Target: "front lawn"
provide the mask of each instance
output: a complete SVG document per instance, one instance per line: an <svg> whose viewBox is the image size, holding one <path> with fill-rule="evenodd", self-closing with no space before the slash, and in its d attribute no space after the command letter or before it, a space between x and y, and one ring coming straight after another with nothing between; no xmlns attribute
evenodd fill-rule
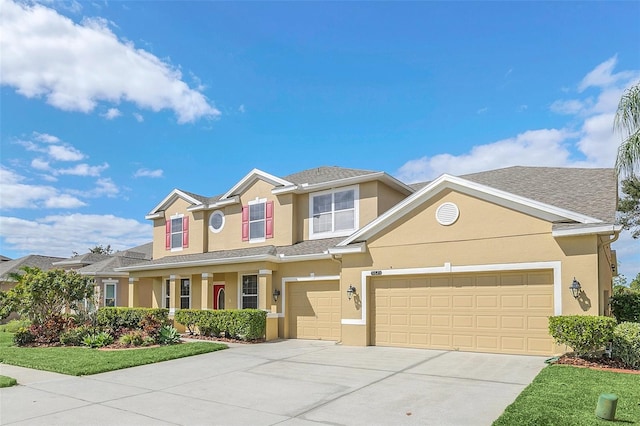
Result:
<svg viewBox="0 0 640 426"><path fill-rule="evenodd" d="M9 377L1 375L0 376L0 388L8 387L16 385L17 383L16 379Z"/></svg>
<svg viewBox="0 0 640 426"><path fill-rule="evenodd" d="M82 347L17 347L13 345L13 333L0 332L0 362L23 367L51 371L75 376L88 375L179 358L202 354L228 348L224 344L205 342L186 343L157 347L137 349L108 351L99 350Z"/></svg>
<svg viewBox="0 0 640 426"><path fill-rule="evenodd" d="M640 425L640 375L610 372L560 365L552 365L543 369L533 381L492 425L497 426L509 425L530 426L572 425L577 426L613 424L594 416L599 395L603 393L615 393L618 397L618 401L615 420L619 423Z"/></svg>

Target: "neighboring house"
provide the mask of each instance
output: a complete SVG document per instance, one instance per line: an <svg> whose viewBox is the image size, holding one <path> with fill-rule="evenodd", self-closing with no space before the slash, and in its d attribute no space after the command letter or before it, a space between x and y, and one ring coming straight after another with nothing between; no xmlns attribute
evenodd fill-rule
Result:
<svg viewBox="0 0 640 426"><path fill-rule="evenodd" d="M142 261L152 259L152 243L149 243L123 251L118 251L111 255L107 255L102 259L89 264L76 270L82 275L93 277L95 286L95 296L99 306L122 307L128 307L128 292L129 274L125 272L116 271L116 269L136 264Z"/></svg>
<svg viewBox="0 0 640 426"><path fill-rule="evenodd" d="M178 309L260 308L268 311L267 337L334 340L350 345L376 345L504 353L549 355L558 352L547 331L548 316L564 314L605 314L611 290L615 254L609 246L617 237L621 227L614 224L617 199L617 183L613 169L513 167L458 177L443 175L431 182L409 186L385 173L323 166L281 178L255 169L223 194L209 198L175 189L145 216L153 222L153 259L116 270L129 273L128 306L167 307L172 315ZM575 277L582 290L574 297L570 289Z"/></svg>
<svg viewBox="0 0 640 426"><path fill-rule="evenodd" d="M11 261L12 259L7 257L3 255L0 255L0 263L2 262Z"/></svg>

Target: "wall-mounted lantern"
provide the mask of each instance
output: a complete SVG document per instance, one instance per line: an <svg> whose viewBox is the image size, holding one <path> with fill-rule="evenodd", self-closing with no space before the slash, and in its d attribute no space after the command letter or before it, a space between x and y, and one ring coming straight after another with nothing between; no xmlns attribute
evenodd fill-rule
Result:
<svg viewBox="0 0 640 426"><path fill-rule="evenodd" d="M347 290L347 296L350 301L355 293L356 295L356 288L352 285L351 284Z"/></svg>
<svg viewBox="0 0 640 426"><path fill-rule="evenodd" d="M274 289L273 292L273 299L276 303L277 302L281 293L279 289Z"/></svg>
<svg viewBox="0 0 640 426"><path fill-rule="evenodd" d="M577 281L575 277L574 278L569 288L574 298L578 298L580 294L581 290L581 284Z"/></svg>

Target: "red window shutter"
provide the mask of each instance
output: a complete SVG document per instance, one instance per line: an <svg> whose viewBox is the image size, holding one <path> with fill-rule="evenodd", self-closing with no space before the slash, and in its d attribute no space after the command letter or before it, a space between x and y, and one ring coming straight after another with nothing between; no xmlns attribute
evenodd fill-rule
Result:
<svg viewBox="0 0 640 426"><path fill-rule="evenodd" d="M249 241L249 206L248 205L242 207L242 241Z"/></svg>
<svg viewBox="0 0 640 426"><path fill-rule="evenodd" d="M189 245L189 220L188 216L184 216L186 217L183 217L183 233L182 244L183 248L187 248Z"/></svg>
<svg viewBox="0 0 640 426"><path fill-rule="evenodd" d="M273 221L274 205L274 201L270 201L265 204L265 219L266 230L265 234L266 238L273 238Z"/></svg>
<svg viewBox="0 0 640 426"><path fill-rule="evenodd" d="M171 220L167 218L166 222L165 231L165 246L166 250L170 250L171 248Z"/></svg>

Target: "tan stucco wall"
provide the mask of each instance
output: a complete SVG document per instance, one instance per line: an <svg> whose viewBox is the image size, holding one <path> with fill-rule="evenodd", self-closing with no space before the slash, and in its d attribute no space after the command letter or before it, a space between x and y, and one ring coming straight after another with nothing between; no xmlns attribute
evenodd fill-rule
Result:
<svg viewBox="0 0 640 426"><path fill-rule="evenodd" d="M410 268L441 267L447 262L454 266L561 261L562 314L598 314L601 295L598 288L599 273L598 268L596 236L571 237L554 239L551 235L551 223L460 193L446 191L428 202L423 209L418 209L368 241L369 253L343 256L342 293L351 283L361 295L361 272L367 270L380 270ZM434 219L437 206L446 201L456 203L460 210L460 217L452 226L442 226ZM343 326L343 342L347 344L365 345L368 341L369 331L367 326ZM342 318L361 319L361 312L356 303L343 303ZM575 275L583 287L583 296L577 300L572 297L568 288Z"/></svg>
<svg viewBox="0 0 640 426"><path fill-rule="evenodd" d="M378 202L377 209L378 215L380 215L388 210L407 197L403 194L385 184L381 182L377 182L377 186ZM361 223L361 227L365 224Z"/></svg>
<svg viewBox="0 0 640 426"><path fill-rule="evenodd" d="M176 198L176 200L165 210L163 218L155 219L153 225L153 258L158 259L167 256L201 253L205 251L206 234L207 228L204 222L204 212L188 212L186 209L192 205L180 198ZM166 221L176 214L182 214L189 217L189 247L176 251L167 250L165 244Z"/></svg>

